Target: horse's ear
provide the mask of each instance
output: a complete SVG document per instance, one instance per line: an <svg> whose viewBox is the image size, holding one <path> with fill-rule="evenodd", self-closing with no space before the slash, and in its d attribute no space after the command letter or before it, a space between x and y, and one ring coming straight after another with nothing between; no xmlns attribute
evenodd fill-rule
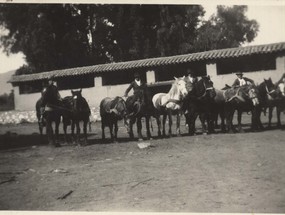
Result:
<svg viewBox="0 0 285 215"><path fill-rule="evenodd" d="M183 80L185 78L185 74L182 78Z"/></svg>
<svg viewBox="0 0 285 215"><path fill-rule="evenodd" d="M75 91L71 90L72 95L75 93L73 92Z"/></svg>
<svg viewBox="0 0 285 215"><path fill-rule="evenodd" d="M80 88L79 92L81 93L82 92L82 88Z"/></svg>
<svg viewBox="0 0 285 215"><path fill-rule="evenodd" d="M177 79L174 75L174 79L177 80L178 78Z"/></svg>

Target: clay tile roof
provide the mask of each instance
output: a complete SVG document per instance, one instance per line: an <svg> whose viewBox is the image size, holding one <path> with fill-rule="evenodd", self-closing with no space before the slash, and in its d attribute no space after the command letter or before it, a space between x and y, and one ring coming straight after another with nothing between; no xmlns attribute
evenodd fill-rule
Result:
<svg viewBox="0 0 285 215"><path fill-rule="evenodd" d="M252 46L233 48L224 49L207 51L203 52L180 55L139 60L106 64L95 65L82 67L51 71L27 75L12 76L9 82L12 83L32 81L39 80L47 79L51 74L58 78L62 77L71 76L81 75L86 74L94 74L98 73L123 70L127 70L139 68L150 68L158 66L185 63L196 61L203 61L220 59L229 58L235 58L255 54L261 54L281 52L285 52L285 42L278 43Z"/></svg>

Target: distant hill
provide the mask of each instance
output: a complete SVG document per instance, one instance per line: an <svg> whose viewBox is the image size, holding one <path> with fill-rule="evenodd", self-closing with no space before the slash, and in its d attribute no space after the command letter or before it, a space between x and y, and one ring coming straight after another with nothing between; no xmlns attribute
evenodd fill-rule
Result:
<svg viewBox="0 0 285 215"><path fill-rule="evenodd" d="M1 95L5 93L9 94L13 88L11 84L12 83L7 83L7 81L11 79L11 77L15 72L15 70L12 70L14 71L10 71L5 73L0 73L0 95Z"/></svg>

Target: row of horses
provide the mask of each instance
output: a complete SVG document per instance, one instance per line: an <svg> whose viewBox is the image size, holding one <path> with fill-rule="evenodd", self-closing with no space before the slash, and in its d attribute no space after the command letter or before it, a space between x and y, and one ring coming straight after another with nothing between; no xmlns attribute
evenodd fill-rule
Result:
<svg viewBox="0 0 285 215"><path fill-rule="evenodd" d="M133 96L126 98L120 97L110 98L108 97L103 99L100 104L100 110L102 134L102 139L105 139L105 127L109 127L111 139L117 141L118 125L118 121L122 119L131 139L134 138L133 127L135 122L137 126L138 139L143 139L142 130L142 118L145 118L146 134L149 140L152 136L150 130L150 118L155 117L157 124L157 136L166 136L166 120L168 117L168 135L172 137L172 116L176 114L176 135L180 136L180 117L184 114L188 128L189 135L195 135L195 122L198 117L200 118L203 133L215 133L215 129L217 125L218 117L220 117L222 131L231 133L236 131L233 125L233 117L236 110L238 113L238 123L237 130L243 132L241 121L243 112L252 112L251 129L254 131L264 129L260 119L261 113L269 108L269 119L268 126L271 126L272 112L274 107L276 107L277 113L277 125L281 127L280 114L285 108L284 82L276 86L270 78L265 80L259 85L247 85L239 87L226 87L220 90L215 88L209 76L205 76L200 78L198 82L194 84L189 83L184 77L175 78L168 93L158 93L152 96L147 93L143 94L141 99L134 102ZM52 120L56 122L55 134L58 135L58 127L61 115L63 121L65 137L66 140L66 127L71 124L72 136L74 136L74 127L77 126L77 135L76 140L79 141L80 130L79 121L83 120L84 144L87 144L87 125L89 121L90 109L80 91L72 91L72 96L66 97L62 99L63 104L50 111L46 111L45 116L49 141L55 142L51 125ZM41 99L45 99L45 94L43 94ZM163 116L162 124L160 117ZM37 107L37 114L39 112Z"/></svg>

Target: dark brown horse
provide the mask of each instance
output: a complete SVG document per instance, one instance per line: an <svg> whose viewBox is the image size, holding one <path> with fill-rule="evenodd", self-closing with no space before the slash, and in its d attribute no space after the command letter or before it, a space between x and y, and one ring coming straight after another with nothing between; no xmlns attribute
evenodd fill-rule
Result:
<svg viewBox="0 0 285 215"><path fill-rule="evenodd" d="M195 122L198 116L201 120L202 128L203 133L210 133L214 133L214 118L213 120L214 115L213 111L214 111L213 107L214 103L214 98L216 94L213 84L209 76L206 76L201 78L198 82L193 85L193 89L189 92L185 100L185 105L186 109L185 116L187 125L188 123L189 134L194 136L195 132ZM207 122L208 128L206 126L205 122Z"/></svg>
<svg viewBox="0 0 285 215"><path fill-rule="evenodd" d="M124 98L118 97L112 98L106 97L101 101L100 106L101 125L102 131L102 138L104 141L105 137L105 131L104 133L105 126L108 126L110 130L110 134L111 138L112 141L117 142L118 122L118 121L123 119L124 120L124 124L128 129L127 125L128 126L126 118L127 111L126 106L126 102L122 99Z"/></svg>
<svg viewBox="0 0 285 215"><path fill-rule="evenodd" d="M45 119L46 123L46 131L48 139L48 143L56 147L59 147L60 145L58 141L59 127L59 126L61 119L62 109L61 111L62 104L58 97L58 96L57 92L48 89L47 87L42 93L41 107L45 109L42 117ZM55 124L55 132L53 132L53 128L52 125L53 121Z"/></svg>
<svg viewBox="0 0 285 215"><path fill-rule="evenodd" d="M63 116L64 130L66 136L66 129L69 124L71 119L71 130L73 139L76 140L76 143L82 145L86 145L87 143L87 126L88 122L90 122L89 118L91 114L90 108L86 100L82 95L82 91L81 89L77 91L76 91L71 90L72 96L65 97L63 100L64 106L63 110L64 110ZM80 122L83 121L84 144L80 144ZM76 138L74 138L74 130L76 126Z"/></svg>
<svg viewBox="0 0 285 215"><path fill-rule="evenodd" d="M38 122L39 130L41 137L43 134L43 129L46 125L46 121L41 110L42 104L42 97L38 99L36 103L36 114Z"/></svg>
<svg viewBox="0 0 285 215"><path fill-rule="evenodd" d="M140 92L140 95L134 95L130 96L126 99L127 113L128 130L130 138L132 139L134 138L133 129L133 125L136 121L137 127L137 131L139 140L143 140L142 131L142 121L141 123L142 118L145 118L146 129L147 135L147 139L151 139L150 126L150 116L154 116L158 123L158 118L159 116L155 110L152 104L150 93L149 89L147 87L144 92Z"/></svg>
<svg viewBox="0 0 285 215"><path fill-rule="evenodd" d="M251 112L252 116L252 124L251 126L253 130L256 130L263 126L262 125L257 115L258 111L256 111L260 106L259 96L259 92L256 86L254 85L247 85L239 87L234 87L221 91L217 91L218 94L222 93L223 96L225 101L224 111L225 111L226 124L227 132L231 133L235 132L235 129L233 125L233 118L235 110L237 110L238 114L238 131L243 132L241 121L242 113L245 112Z"/></svg>
<svg viewBox="0 0 285 215"><path fill-rule="evenodd" d="M273 109L276 108L277 118L277 127L281 126L280 114L281 112L284 108L285 99L285 95L282 95L282 85L284 89L284 84L282 83L278 84L278 86L277 86L273 83L271 78L267 79L263 79L265 80L258 86L258 88L260 92L261 101L261 105L264 111L265 112L267 108L269 109L268 122L268 126L270 129L271 125Z"/></svg>

